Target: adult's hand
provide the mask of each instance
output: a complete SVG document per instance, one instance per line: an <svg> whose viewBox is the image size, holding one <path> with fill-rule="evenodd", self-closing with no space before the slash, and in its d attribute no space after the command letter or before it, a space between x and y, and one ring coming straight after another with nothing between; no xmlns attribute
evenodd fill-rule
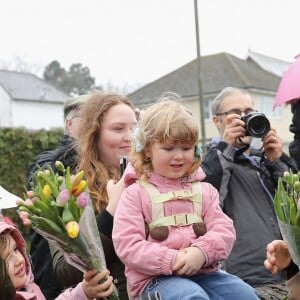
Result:
<svg viewBox="0 0 300 300"><path fill-rule="evenodd" d="M109 272L108 270L104 270L98 274L96 270L89 270L84 273L84 279L82 283L82 288L88 299L103 298L105 298L111 295L114 289L113 280L112 276L109 276Z"/></svg>
<svg viewBox="0 0 300 300"><path fill-rule="evenodd" d="M245 127L245 123L241 120L239 115L237 114L229 114L225 119L225 126L222 138L222 140L229 144L233 146L240 144L240 140L245 143L249 143L248 139L250 138L245 136L246 131Z"/></svg>
<svg viewBox="0 0 300 300"><path fill-rule="evenodd" d="M262 140L265 153L265 154L270 161L273 162L280 158L282 156L283 152L283 144L281 139L277 134L276 130L273 127Z"/></svg>

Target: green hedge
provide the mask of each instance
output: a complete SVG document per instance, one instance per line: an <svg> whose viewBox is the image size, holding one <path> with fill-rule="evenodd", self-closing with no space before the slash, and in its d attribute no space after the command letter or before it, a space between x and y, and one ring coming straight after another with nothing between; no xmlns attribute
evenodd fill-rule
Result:
<svg viewBox="0 0 300 300"><path fill-rule="evenodd" d="M28 131L26 128L0 128L0 185L10 192L23 198L23 194L25 190L25 186L26 182L28 165L33 161L36 155L44 151L54 149L58 144L60 139L63 134L63 129L59 128L47 131L47 130ZM8 215L14 219L15 219L14 213L10 213L11 210L6 210L4 213L8 211Z"/></svg>

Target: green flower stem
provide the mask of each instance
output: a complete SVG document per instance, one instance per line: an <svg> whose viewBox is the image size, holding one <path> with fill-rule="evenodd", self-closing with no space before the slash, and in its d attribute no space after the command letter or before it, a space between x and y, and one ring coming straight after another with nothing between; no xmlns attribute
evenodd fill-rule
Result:
<svg viewBox="0 0 300 300"><path fill-rule="evenodd" d="M86 269L95 269L99 272L103 271L103 266L101 261L98 259L93 259L93 257L89 254L90 252L90 248L87 242L83 236L79 233L78 237L75 239L68 239L67 244L71 251L65 250L69 252L75 253L80 259L83 263L85 265ZM115 289L111 296L110 296L106 299L110 300L120 300L118 296L117 290ZM105 279L100 282L104 282L107 278L105 278Z"/></svg>

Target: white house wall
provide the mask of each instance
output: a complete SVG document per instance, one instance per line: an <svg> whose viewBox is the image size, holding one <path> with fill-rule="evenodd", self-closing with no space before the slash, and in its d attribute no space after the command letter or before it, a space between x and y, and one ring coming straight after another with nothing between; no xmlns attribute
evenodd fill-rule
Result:
<svg viewBox="0 0 300 300"><path fill-rule="evenodd" d="M47 130L54 128L63 127L63 104L56 103L34 102L18 100L14 100L12 103L12 118L13 122L12 126L15 127L23 126L29 129L39 129L43 128Z"/></svg>
<svg viewBox="0 0 300 300"><path fill-rule="evenodd" d="M0 87L0 127L10 127L12 123L11 115L10 98L9 96L1 86Z"/></svg>

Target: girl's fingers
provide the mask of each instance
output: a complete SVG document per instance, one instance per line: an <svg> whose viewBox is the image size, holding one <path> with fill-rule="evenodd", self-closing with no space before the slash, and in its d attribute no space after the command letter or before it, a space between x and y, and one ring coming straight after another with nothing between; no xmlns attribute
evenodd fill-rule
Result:
<svg viewBox="0 0 300 300"><path fill-rule="evenodd" d="M97 272L94 268L93 270L88 270L85 272L84 273L83 277L86 281L90 281L95 275Z"/></svg>

